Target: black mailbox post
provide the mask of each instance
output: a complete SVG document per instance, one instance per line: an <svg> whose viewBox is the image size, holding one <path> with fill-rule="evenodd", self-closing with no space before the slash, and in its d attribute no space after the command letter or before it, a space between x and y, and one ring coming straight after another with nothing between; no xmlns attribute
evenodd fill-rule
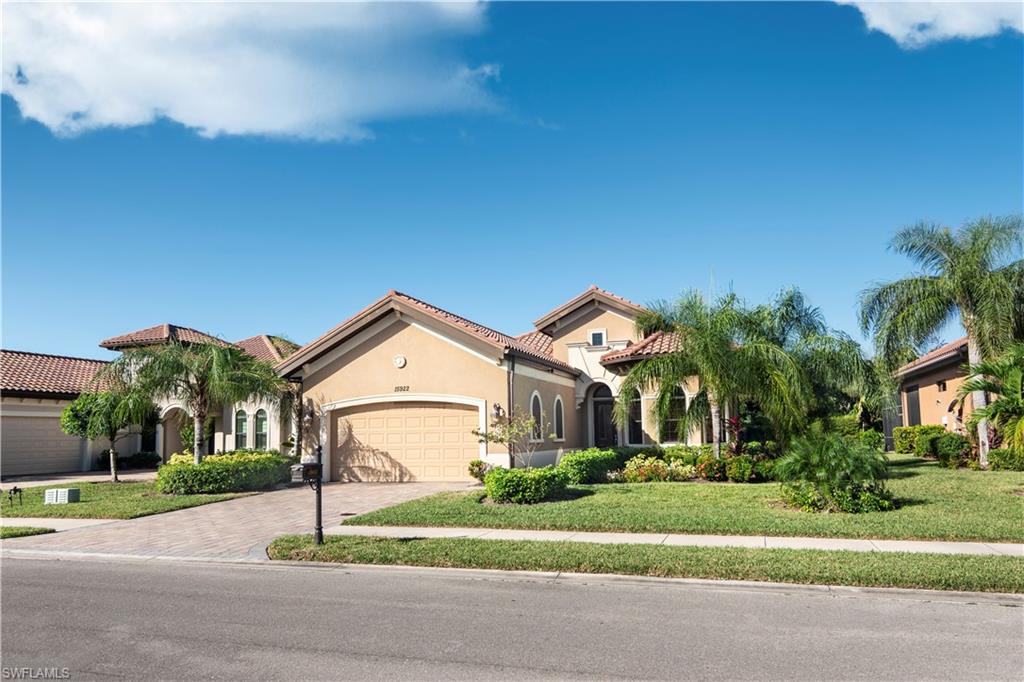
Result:
<svg viewBox="0 0 1024 682"><path fill-rule="evenodd" d="M316 452L317 462L305 462L291 466L291 481L307 483L315 492L315 518L314 541L317 545L323 544L322 512L322 447L317 445Z"/></svg>

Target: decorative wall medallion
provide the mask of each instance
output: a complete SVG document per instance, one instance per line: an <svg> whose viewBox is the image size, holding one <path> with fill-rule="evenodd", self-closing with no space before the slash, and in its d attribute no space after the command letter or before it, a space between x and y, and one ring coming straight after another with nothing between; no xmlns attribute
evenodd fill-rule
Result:
<svg viewBox="0 0 1024 682"><path fill-rule="evenodd" d="M407 363L407 359L404 355L398 354L393 359L393 363L396 368L401 369L405 367Z"/></svg>

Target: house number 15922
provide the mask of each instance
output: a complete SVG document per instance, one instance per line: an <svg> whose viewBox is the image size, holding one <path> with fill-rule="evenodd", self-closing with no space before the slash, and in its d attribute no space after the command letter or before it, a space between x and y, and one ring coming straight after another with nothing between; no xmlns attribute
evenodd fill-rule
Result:
<svg viewBox="0 0 1024 682"><path fill-rule="evenodd" d="M409 390L409 386L405 385L399 385L394 387L394 391L397 392L408 392Z"/></svg>

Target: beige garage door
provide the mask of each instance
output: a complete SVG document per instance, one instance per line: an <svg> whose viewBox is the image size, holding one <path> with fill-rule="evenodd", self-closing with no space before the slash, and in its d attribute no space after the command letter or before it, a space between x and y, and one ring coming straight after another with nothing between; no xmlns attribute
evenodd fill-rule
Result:
<svg viewBox="0 0 1024 682"><path fill-rule="evenodd" d="M468 480L467 466L469 461L479 456L479 441L471 432L479 426L479 414L476 408L459 404L422 402L394 402L349 408L333 413L331 479L346 481L453 481Z"/></svg>
<svg viewBox="0 0 1024 682"><path fill-rule="evenodd" d="M0 471L5 476L81 471L81 439L64 434L60 428L59 417L37 417L3 416L0 422Z"/></svg>

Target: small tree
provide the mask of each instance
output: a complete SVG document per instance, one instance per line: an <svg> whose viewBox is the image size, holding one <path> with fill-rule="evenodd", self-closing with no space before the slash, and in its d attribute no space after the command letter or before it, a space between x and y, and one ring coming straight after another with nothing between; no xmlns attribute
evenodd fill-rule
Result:
<svg viewBox="0 0 1024 682"><path fill-rule="evenodd" d="M118 482L117 457L116 443L126 437L135 435L139 432L131 430L132 426L143 422L153 408L152 403L138 395L130 392L105 391L96 393L85 393L81 395L64 409L61 415L61 428L67 434L91 439L106 437L110 443L109 456L110 462L111 482Z"/></svg>
<svg viewBox="0 0 1024 682"><path fill-rule="evenodd" d="M503 445L507 448L512 458L513 463L518 459L525 468L532 468L532 460L537 448L543 441L543 435L545 431L545 425L539 422L530 414L515 412L508 414L498 406L493 415L488 430L484 432L474 428L472 432L478 438L480 443L495 443Z"/></svg>

